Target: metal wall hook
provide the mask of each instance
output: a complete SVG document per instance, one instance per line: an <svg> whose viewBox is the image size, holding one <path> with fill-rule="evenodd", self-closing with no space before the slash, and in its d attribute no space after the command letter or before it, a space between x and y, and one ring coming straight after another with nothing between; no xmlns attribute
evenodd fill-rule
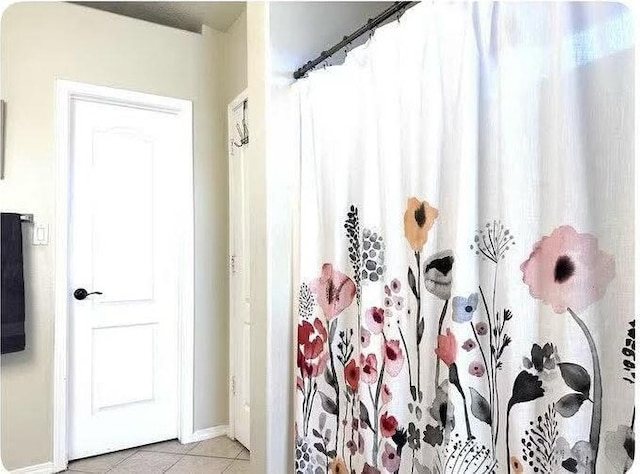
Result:
<svg viewBox="0 0 640 474"><path fill-rule="evenodd" d="M238 144L235 140L232 140L232 143L235 147L240 148L245 145L249 143L249 132L246 115L247 111L247 99L243 103L242 121L240 125L240 123L236 123L236 127L240 141Z"/></svg>

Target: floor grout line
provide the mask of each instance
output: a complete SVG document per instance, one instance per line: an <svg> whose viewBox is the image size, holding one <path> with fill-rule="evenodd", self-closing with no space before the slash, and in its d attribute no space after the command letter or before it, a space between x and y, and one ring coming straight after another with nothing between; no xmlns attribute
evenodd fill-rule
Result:
<svg viewBox="0 0 640 474"><path fill-rule="evenodd" d="M226 459L233 460L237 459L237 457L217 456L213 455L197 454L185 453L185 456L202 457L215 458L222 459Z"/></svg>
<svg viewBox="0 0 640 474"><path fill-rule="evenodd" d="M134 455L136 454L140 451L139 448L134 448L132 453L121 460L112 466L106 471L105 470L105 474L111 471L116 467L121 464L125 461L130 458Z"/></svg>
<svg viewBox="0 0 640 474"><path fill-rule="evenodd" d="M182 460L186 455L183 454L179 459L165 470L164 469L163 473L169 472L168 471Z"/></svg>

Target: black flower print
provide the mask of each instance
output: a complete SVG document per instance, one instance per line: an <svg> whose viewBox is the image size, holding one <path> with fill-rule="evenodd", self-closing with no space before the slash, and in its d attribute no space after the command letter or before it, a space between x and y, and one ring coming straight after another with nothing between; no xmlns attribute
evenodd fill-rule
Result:
<svg viewBox="0 0 640 474"><path fill-rule="evenodd" d="M538 344L533 344L531 351L531 357L523 357L523 366L527 369L533 370L544 380L550 380L554 378L556 374L556 370L559 360L556 347L550 343L546 343L542 347Z"/></svg>
<svg viewBox="0 0 640 474"><path fill-rule="evenodd" d="M453 252L450 250L444 250L430 257L424 264L424 279L426 290L443 300L447 300L451 297L452 271L454 260Z"/></svg>

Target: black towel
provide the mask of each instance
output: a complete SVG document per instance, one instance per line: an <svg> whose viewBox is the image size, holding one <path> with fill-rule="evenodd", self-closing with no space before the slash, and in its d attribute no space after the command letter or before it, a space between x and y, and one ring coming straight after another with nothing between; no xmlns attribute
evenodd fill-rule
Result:
<svg viewBox="0 0 640 474"><path fill-rule="evenodd" d="M0 321L0 350L2 354L20 351L25 349L25 332L24 328L25 316L25 304L23 270L22 227L20 214L2 213L0 217Z"/></svg>

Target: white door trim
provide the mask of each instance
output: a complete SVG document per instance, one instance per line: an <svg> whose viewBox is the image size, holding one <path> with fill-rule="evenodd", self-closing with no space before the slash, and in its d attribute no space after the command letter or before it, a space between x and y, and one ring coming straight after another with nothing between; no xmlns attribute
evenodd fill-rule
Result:
<svg viewBox="0 0 640 474"><path fill-rule="evenodd" d="M229 422L227 436L232 439L235 439L235 427L236 417L235 380L237 380L237 365L234 342L237 337L237 322L236 318L232 317L235 309L236 288L233 282L233 278L231 262L232 257L231 252L231 246L235 239L233 221L238 218L234 209L233 203L230 200L229 207L229 248L228 257L229 265L228 269L229 289L229 365ZM232 123L233 111L235 109L248 99L248 91L245 89L239 94L228 104L227 113L227 129L229 184L230 196L234 184L231 173L232 168L233 146L232 140L234 135L234 130L231 130L230 125Z"/></svg>
<svg viewBox="0 0 640 474"><path fill-rule="evenodd" d="M69 156L71 144L71 99L78 99L103 103L118 104L177 115L180 119L180 132L186 145L184 155L175 157L175 167L184 166L186 170L184 182L175 182L171 190L182 203L184 210L181 224L186 234L181 252L178 327L179 327L178 397L179 415L178 437L181 441L190 439L193 435L194 339L194 223L192 103L189 101L63 80L56 80L56 188L55 247L55 290L53 404L53 466L55 472L66 469L68 461L67 439L68 433L68 319L70 287L69 282L69 255L68 251L69 225L70 169Z"/></svg>

